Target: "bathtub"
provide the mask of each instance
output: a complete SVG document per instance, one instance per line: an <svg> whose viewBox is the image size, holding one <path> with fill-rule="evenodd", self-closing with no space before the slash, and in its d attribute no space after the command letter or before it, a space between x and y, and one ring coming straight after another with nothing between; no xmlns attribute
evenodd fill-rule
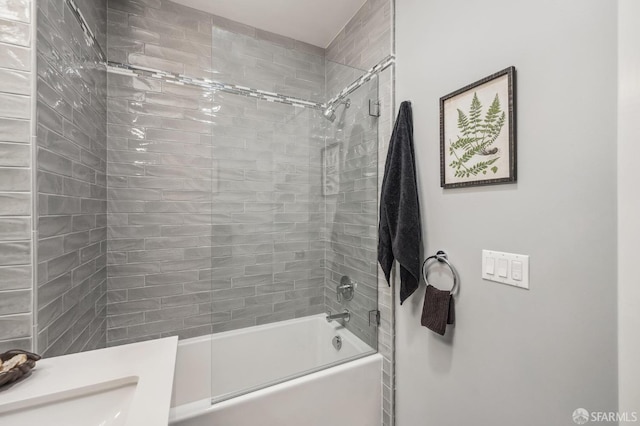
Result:
<svg viewBox="0 0 640 426"><path fill-rule="evenodd" d="M170 424L174 426L238 426L259 424L263 426L287 426L341 424L369 426L381 424L381 389L382 357L369 346L336 322L327 323L324 314L179 341L174 380ZM342 339L342 347L337 351L331 341L336 335Z"/></svg>

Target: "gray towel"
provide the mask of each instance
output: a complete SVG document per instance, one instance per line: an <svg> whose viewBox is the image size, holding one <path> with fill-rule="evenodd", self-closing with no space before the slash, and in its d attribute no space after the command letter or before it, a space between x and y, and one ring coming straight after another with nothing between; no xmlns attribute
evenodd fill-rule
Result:
<svg viewBox="0 0 640 426"><path fill-rule="evenodd" d="M412 111L410 102L406 101L401 104L390 142L385 168L381 191L378 254L378 259L389 285L391 269L395 259L399 262L401 279L400 300L401 305L418 287L420 276L421 225L414 156Z"/></svg>
<svg viewBox="0 0 640 426"><path fill-rule="evenodd" d="M440 290L430 285L427 285L425 296L421 321L422 325L441 335L445 334L447 324L454 324L455 320L454 300L449 291Z"/></svg>

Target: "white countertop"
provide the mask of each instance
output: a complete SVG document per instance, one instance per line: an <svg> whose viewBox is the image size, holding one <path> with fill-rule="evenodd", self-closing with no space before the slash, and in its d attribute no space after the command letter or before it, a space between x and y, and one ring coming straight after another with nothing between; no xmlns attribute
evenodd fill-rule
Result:
<svg viewBox="0 0 640 426"><path fill-rule="evenodd" d="M137 382L126 420L125 425L140 426L163 426L168 424L168 420L176 356L178 337L160 339L39 360L30 377L6 389L0 391L0 423L2 423L2 413L22 404L28 405L29 401L79 389L106 382L121 381ZM51 424L52 419L42 419L43 424Z"/></svg>

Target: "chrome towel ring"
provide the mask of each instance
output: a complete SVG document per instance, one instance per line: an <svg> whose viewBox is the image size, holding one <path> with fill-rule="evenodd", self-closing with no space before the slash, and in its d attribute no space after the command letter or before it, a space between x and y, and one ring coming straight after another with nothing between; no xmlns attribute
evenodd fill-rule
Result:
<svg viewBox="0 0 640 426"><path fill-rule="evenodd" d="M422 274L425 281L429 286L429 283L427 278L428 272L427 264L429 260L433 259L439 262L447 265L451 271L453 278L453 285L449 293L452 295L457 291L458 283L458 279L456 271L448 260L447 254L444 251L440 250L436 254L428 257L427 257L423 263L422 268Z"/></svg>

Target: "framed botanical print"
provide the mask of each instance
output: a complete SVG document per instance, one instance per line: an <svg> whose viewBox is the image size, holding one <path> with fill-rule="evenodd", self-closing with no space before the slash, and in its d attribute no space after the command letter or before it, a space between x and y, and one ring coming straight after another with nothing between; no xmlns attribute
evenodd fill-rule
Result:
<svg viewBox="0 0 640 426"><path fill-rule="evenodd" d="M440 98L440 147L441 187L448 188L509 183L516 182L516 97L515 68L512 66L489 76Z"/></svg>

